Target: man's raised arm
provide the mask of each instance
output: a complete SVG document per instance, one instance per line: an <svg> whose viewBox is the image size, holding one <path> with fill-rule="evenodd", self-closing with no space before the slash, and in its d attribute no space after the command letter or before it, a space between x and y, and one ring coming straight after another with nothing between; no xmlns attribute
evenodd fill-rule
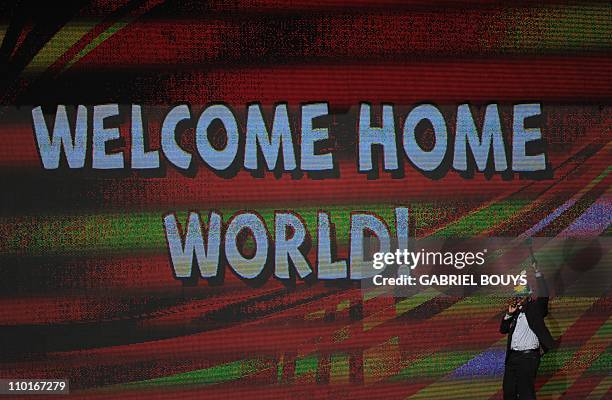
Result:
<svg viewBox="0 0 612 400"><path fill-rule="evenodd" d="M537 296L536 303L538 306L543 317L547 316L548 312L548 308L549 294L548 287L546 281L544 277L537 267L536 261L532 262L532 267L535 273L536 280L537 284Z"/></svg>

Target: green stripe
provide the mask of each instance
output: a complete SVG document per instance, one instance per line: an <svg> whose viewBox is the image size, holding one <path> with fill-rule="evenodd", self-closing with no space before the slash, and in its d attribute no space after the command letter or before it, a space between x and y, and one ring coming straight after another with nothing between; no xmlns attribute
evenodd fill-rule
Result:
<svg viewBox="0 0 612 400"><path fill-rule="evenodd" d="M450 224L440 231L436 232L436 236L450 237L455 236L474 236L497 225L502 222L506 221L511 217L519 212L523 208L531 203L531 200L509 200L490 205L482 209L468 215L455 222Z"/></svg>
<svg viewBox="0 0 612 400"><path fill-rule="evenodd" d="M391 381L399 381L417 379L441 377L450 373L476 356L480 351L472 352L436 352L436 353L414 362L409 366L403 369L396 375L389 379Z"/></svg>
<svg viewBox="0 0 612 400"><path fill-rule="evenodd" d="M597 359L593 362L587 371L587 373L592 373L596 374L602 372L608 372L612 370L612 346L608 346L606 350L599 355Z"/></svg>
<svg viewBox="0 0 612 400"><path fill-rule="evenodd" d="M114 388L138 388L181 385L208 385L237 380L256 372L264 368L269 365L257 359L249 359L247 360L241 360L211 367L168 376L164 377L140 381L131 382L124 384L112 386Z"/></svg>
<svg viewBox="0 0 612 400"><path fill-rule="evenodd" d="M81 215L6 218L0 219L0 231L7 232L4 254L27 255L42 255L107 254L112 252L157 251L166 247L162 216L162 211L145 213ZM331 221L335 224L338 242L343 243L348 241L351 211L372 211L386 220L395 235L395 226L394 205L378 204L374 205L355 205L308 207L294 209L304 220L313 240L316 241L317 213L321 209L330 212ZM448 204L421 203L408 205L419 230L435 226L443 215L449 216L455 210ZM270 232L274 231L274 208L256 210L263 218ZM238 210L234 209L221 210L225 222ZM178 219L183 227L187 220L187 211L177 213ZM208 210L199 210L204 223L207 222Z"/></svg>
<svg viewBox="0 0 612 400"><path fill-rule="evenodd" d="M116 23L103 32L95 38L89 43L80 51L63 67L62 72L70 68L74 64L84 57L109 38L120 30L127 26L131 21L120 21Z"/></svg>
<svg viewBox="0 0 612 400"><path fill-rule="evenodd" d="M295 366L295 377L311 373L316 373L318 366L318 355L310 355L308 356L296 359Z"/></svg>
<svg viewBox="0 0 612 400"><path fill-rule="evenodd" d="M516 12L513 16L517 22L514 28L510 28L507 40L501 44L500 48L504 50L517 51L535 51L539 52L601 50L610 49L612 45L612 20L611 16L612 10L609 3L589 6L550 6L528 10L527 14L523 11Z"/></svg>

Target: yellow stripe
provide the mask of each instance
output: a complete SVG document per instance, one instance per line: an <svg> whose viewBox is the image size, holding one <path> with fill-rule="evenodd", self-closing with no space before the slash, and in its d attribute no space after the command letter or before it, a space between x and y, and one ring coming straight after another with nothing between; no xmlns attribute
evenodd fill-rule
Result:
<svg viewBox="0 0 612 400"><path fill-rule="evenodd" d="M34 57L24 69L23 74L29 76L39 74L45 71L59 59L64 54L97 25L101 21L75 21L69 23L59 30L44 46Z"/></svg>

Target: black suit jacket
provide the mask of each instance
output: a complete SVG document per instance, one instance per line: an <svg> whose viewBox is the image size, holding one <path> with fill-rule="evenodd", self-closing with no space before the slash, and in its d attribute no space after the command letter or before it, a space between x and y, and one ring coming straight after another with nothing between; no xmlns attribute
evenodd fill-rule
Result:
<svg viewBox="0 0 612 400"><path fill-rule="evenodd" d="M548 290L544 277L541 275L536 278L538 289L538 298L523 305L523 311L524 311L530 328L538 338L540 346L544 353L551 349L554 345L554 340L543 319L548 315ZM508 319L502 318L500 329L501 334L508 334L506 358L508 357L510 350L512 335L514 331L519 312L518 310Z"/></svg>

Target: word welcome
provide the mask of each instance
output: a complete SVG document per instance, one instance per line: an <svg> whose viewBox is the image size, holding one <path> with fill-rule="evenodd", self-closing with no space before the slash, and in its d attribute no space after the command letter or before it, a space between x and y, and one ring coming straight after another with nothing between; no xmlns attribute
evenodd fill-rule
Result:
<svg viewBox="0 0 612 400"><path fill-rule="evenodd" d="M32 110L33 126L37 146L43 169L58 169L62 160L71 169L85 168L87 155L91 153L91 168L102 170L130 168L136 170L155 170L163 168L165 163L179 170L189 170L197 159L219 175L243 168L250 171L259 171L325 173L335 169L334 147L329 144L330 129L323 121L329 121L328 103L302 104L297 115L291 115L286 103L274 106L272 117L265 118L260 103L247 106L245 124L241 123L232 108L224 104L208 104L197 116L186 103L171 108L162 119L159 130L161 138L158 148L149 148L150 138L140 105L131 105L131 116L121 114L118 103L90 106L78 105L74 123L70 123L65 105L57 106L53 124L47 122L41 106ZM541 115L541 104L517 104L513 107L511 127L503 128L497 104L487 104L482 121L476 121L469 104L459 104L455 116L445 115L435 104L421 104L414 107L403 117L403 126L397 128L394 105L384 104L376 109L368 103L360 103L356 124L357 167L359 172L370 173L382 162L384 171L391 173L403 170L403 160L407 159L417 169L424 173L452 168L457 171L532 172L547 170L546 155L537 150L542 138L540 127L526 127L526 119ZM426 127L434 134L433 146L422 146L416 134ZM182 145L180 139L187 131L196 148L189 151ZM121 120L131 121L129 137L118 128ZM504 134L502 130L511 131L511 144ZM382 118L374 122L373 110ZM127 145L118 147L121 138Z"/></svg>

